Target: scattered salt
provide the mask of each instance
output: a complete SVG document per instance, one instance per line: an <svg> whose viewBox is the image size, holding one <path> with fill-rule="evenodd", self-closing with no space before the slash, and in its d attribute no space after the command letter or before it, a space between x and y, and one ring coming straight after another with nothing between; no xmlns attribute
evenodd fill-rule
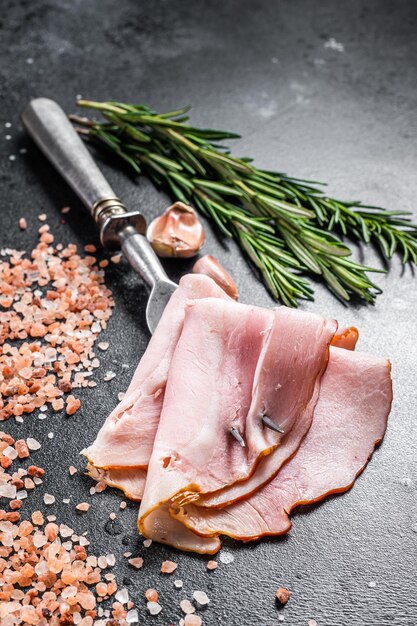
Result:
<svg viewBox="0 0 417 626"><path fill-rule="evenodd" d="M29 450L35 451L40 449L41 445L36 439L32 438L28 438L26 441Z"/></svg>
<svg viewBox="0 0 417 626"><path fill-rule="evenodd" d="M45 493L43 499L45 504L47 505L51 505L55 503L55 496Z"/></svg>
<svg viewBox="0 0 417 626"><path fill-rule="evenodd" d="M129 600L129 595L128 590L125 588L117 591L115 595L115 599L122 604L126 604Z"/></svg>
<svg viewBox="0 0 417 626"><path fill-rule="evenodd" d="M155 615L159 614L162 610L162 608L160 604L156 602L147 602L147 609L151 615Z"/></svg>
<svg viewBox="0 0 417 626"><path fill-rule="evenodd" d="M126 621L129 623L135 623L139 621L137 609L132 609L130 610L129 610L126 616Z"/></svg>
<svg viewBox="0 0 417 626"><path fill-rule="evenodd" d="M222 563L225 564L229 564L233 562L234 561L234 557L233 554L227 551L222 551L220 554L219 558Z"/></svg>
<svg viewBox="0 0 417 626"><path fill-rule="evenodd" d="M180 607L182 611L186 614L190 614L195 612L196 609L195 608L191 602L187 599L183 599L180 603Z"/></svg>
<svg viewBox="0 0 417 626"><path fill-rule="evenodd" d="M193 592L193 598L198 605L202 607L208 605L210 601L207 595L204 591L197 591L199 590Z"/></svg>

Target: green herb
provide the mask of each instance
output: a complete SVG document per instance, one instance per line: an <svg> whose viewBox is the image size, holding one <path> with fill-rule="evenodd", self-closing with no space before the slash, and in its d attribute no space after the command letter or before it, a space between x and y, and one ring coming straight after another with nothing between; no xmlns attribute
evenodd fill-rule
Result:
<svg viewBox="0 0 417 626"><path fill-rule="evenodd" d="M313 291L307 278L308 274L321 278L332 292L343 301L348 301L353 294L371 304L380 291L366 273L381 271L353 262L350 248L337 235L347 235L350 239L377 245L386 259L399 251L404 262L417 263L417 227L411 223L404 212L395 212L332 199L311 182L256 168L250 159L234 157L221 142L236 138L235 134L216 130L195 128L188 125L187 108L159 115L146 105L132 105L116 102L95 102L80 100L77 105L100 111L106 121L102 122L73 116L73 121L82 125L81 133L125 160L137 174L146 174L158 186L168 191L173 198L192 204L201 212L211 218L223 235L234 238L251 262L259 271L265 284L275 298L290 306L296 306L299 299L313 299Z"/></svg>

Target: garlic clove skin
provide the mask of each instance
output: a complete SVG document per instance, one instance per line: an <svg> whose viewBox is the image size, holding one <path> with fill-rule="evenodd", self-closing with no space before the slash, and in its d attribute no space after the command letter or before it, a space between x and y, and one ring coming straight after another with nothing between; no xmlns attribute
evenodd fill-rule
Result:
<svg viewBox="0 0 417 626"><path fill-rule="evenodd" d="M201 248L204 242L204 232L203 227L197 216L196 212L189 206L181 202L177 202L171 206L161 215L154 219L149 225L147 231L147 238L155 252L160 257L173 257L188 258L196 255Z"/></svg>
<svg viewBox="0 0 417 626"><path fill-rule="evenodd" d="M212 255L205 255L196 261L192 269L193 273L206 275L213 279L229 296L235 300L238 300L238 289L236 284L231 276L218 262Z"/></svg>

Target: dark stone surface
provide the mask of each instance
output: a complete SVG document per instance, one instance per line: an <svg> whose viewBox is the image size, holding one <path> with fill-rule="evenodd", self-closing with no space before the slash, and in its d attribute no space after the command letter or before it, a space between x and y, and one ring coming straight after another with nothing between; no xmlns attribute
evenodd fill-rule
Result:
<svg viewBox="0 0 417 626"><path fill-rule="evenodd" d="M92 223L77 200L20 129L19 114L32 96L55 97L67 111L73 110L76 93L94 99L144 100L160 110L190 103L194 104L193 121L197 124L227 128L244 134L235 150L256 157L258 163L294 174L331 181L330 192L398 209L416 210L417 8L415 1L361 0L212 1L150 2L95 0L2 0L0 24L0 159L0 245L30 249L36 241L37 214L45 210L53 232L61 241L98 242ZM294 516L294 527L288 537L246 546L225 543L236 559L213 573L206 572L204 557L177 553L159 545L144 550L135 532L136 506L131 505L117 517L123 526L121 534L105 532L110 510L118 512L119 494L109 491L93 498L89 514L75 516L74 503L89 499L90 481L79 473L71 478L66 470L70 464L84 467L78 451L91 440L127 382L148 340L143 313L146 294L137 277L123 263L107 272L118 305L104 338L112 347L103 355L98 380L108 368L118 372L118 377L82 394L82 409L72 418L52 414L43 422L30 415L21 426L11 421L3 426L19 436L36 435L44 444L33 460L48 468L43 490L57 495L57 504L48 509L80 532L88 529L95 550L117 554L116 576L127 585L139 608L140 622L157 626L179 623L179 601L196 589L205 589L212 600L204 615L204 625L277 625L283 616L286 624L303 626L313 617L319 625L412 625L417 623L417 525L416 326L417 290L411 272L395 260L388 275L375 279L385 289L374 308L344 308L318 285L316 302L305 307L358 325L362 333L360 348L392 358L395 397L386 439L351 492ZM208 227L205 251L215 255L235 274L243 301L271 305L271 301L233 245L222 246ZM165 208L167 201L145 182L138 185L106 163L102 168L129 207L139 206L150 218ZM146 615L142 594L148 586L159 588L163 611L156 619ZM184 579L184 591L173 590L173 578L159 575L159 565L165 557L179 561L178 577ZM128 548L145 556L145 567L139 572L129 570L120 554ZM277 586L286 584L294 593L285 610L276 608L274 596ZM26 510L41 507L42 488L26 503ZM174 278L188 269L188 263L167 265ZM20 215L26 216L31 227L22 234L16 225ZM74 209L61 225L59 209L67 204ZM366 261L379 264L377 256L366 250ZM331 37L344 46L327 47ZM71 497L71 505L60 503L64 497Z"/></svg>

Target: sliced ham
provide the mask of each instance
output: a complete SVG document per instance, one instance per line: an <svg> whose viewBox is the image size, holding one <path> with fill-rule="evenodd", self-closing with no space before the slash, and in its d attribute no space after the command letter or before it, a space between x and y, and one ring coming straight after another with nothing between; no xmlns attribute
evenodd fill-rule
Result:
<svg viewBox="0 0 417 626"><path fill-rule="evenodd" d="M147 472L143 469L137 468L107 469L96 468L95 466L89 463L87 466L87 474L97 481L105 483L109 486L121 490L130 500L140 501L143 496Z"/></svg>
<svg viewBox="0 0 417 626"><path fill-rule="evenodd" d="M245 540L255 539L267 535L278 535L287 532L291 526L289 514L298 505L316 502L331 494L343 492L349 489L366 465L375 447L383 439L392 398L389 362L381 358L331 347L330 352L330 361L322 380L319 400L316 407L312 425L294 458L288 462L271 482L246 500L223 509L205 509L191 504L171 510L171 515L200 534L209 536L222 534Z"/></svg>
<svg viewBox="0 0 417 626"><path fill-rule="evenodd" d="M274 312L218 299L198 300L188 307L181 336L172 359L162 412L149 467L144 496L140 508L138 526L143 535L153 538L154 524L149 522L149 515L173 501L176 507L188 502L202 499L202 495L215 492L217 498L232 486L243 487L241 498L249 492L245 489L260 460L266 455L275 456L266 481L296 450L310 426L319 388L320 378L327 364L329 344L336 331L336 322L313 315L281 307ZM260 419L265 414L286 433L280 434L265 427ZM230 427L235 427L245 439L247 447L243 448L230 436Z"/></svg>
<svg viewBox="0 0 417 626"><path fill-rule="evenodd" d="M190 274L183 277L178 288L172 296L137 368L124 398L108 417L91 446L84 451L90 463L99 468L118 468L129 467L146 468L151 454L162 407L165 387L173 353L178 341L183 324L185 305L188 300L210 297L230 300L225 292L208 276Z"/></svg>

